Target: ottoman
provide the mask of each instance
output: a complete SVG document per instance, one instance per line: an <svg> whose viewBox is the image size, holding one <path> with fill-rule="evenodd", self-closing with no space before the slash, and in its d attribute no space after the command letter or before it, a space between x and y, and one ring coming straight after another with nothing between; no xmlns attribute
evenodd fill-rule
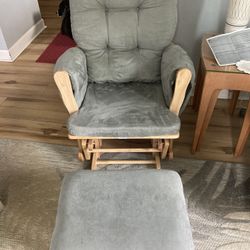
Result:
<svg viewBox="0 0 250 250"><path fill-rule="evenodd" d="M55 228L53 234L50 249L55 250L156 250L187 250L194 249L191 230L180 177L176 172L167 170L137 170L115 171L91 171L81 170L74 173L67 174L63 182L61 190Z"/></svg>

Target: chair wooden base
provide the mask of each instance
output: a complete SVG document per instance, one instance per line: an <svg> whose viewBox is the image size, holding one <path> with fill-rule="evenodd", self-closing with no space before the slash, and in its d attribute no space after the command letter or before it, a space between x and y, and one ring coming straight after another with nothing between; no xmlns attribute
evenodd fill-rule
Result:
<svg viewBox="0 0 250 250"><path fill-rule="evenodd" d="M151 165L155 165L157 169L161 169L161 164L160 160L166 158L173 159L173 139L151 139L151 147L126 148L103 148L103 139L78 139L79 152L78 153L78 159L82 161L87 160L91 160L91 170L96 170L105 165L114 164L118 164L116 165L122 164ZM101 159L101 155L104 153L148 153L152 154L152 159L148 160L117 160Z"/></svg>

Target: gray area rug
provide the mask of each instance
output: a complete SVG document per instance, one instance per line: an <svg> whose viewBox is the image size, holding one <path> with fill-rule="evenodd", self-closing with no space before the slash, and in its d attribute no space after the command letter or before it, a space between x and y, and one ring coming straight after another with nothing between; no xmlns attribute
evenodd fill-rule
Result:
<svg viewBox="0 0 250 250"><path fill-rule="evenodd" d="M65 173L88 167L76 159L77 148L41 143L7 140L0 140L0 200L4 206L2 210L0 205L0 250L25 250L48 249L54 225L61 182ZM197 249L214 249L233 250L237 249L244 250L250 249L250 166L238 164L182 159L176 159L162 162L163 168L176 170L181 175L184 185L185 194L188 204L189 215L193 231L194 242ZM131 166L109 166L105 169L113 169L132 168Z"/></svg>

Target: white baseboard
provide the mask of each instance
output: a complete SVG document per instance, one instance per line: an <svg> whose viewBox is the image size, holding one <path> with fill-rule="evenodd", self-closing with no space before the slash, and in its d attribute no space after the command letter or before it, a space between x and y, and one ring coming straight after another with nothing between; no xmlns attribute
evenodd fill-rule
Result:
<svg viewBox="0 0 250 250"><path fill-rule="evenodd" d="M43 19L42 19L39 21L26 32L23 36L19 38L15 44L8 50L0 50L0 61L11 62L15 61L15 60L28 46L46 27Z"/></svg>
<svg viewBox="0 0 250 250"><path fill-rule="evenodd" d="M232 95L231 91L227 90L222 90L219 95L218 98L221 99L231 99ZM249 93L245 92L240 92L239 100L249 100Z"/></svg>
<svg viewBox="0 0 250 250"><path fill-rule="evenodd" d="M11 59L11 57L9 51L10 50L0 50L0 61L9 62L13 61Z"/></svg>
<svg viewBox="0 0 250 250"><path fill-rule="evenodd" d="M227 90L222 90L219 94L218 98L221 99L229 99L230 97L231 96L229 91Z"/></svg>

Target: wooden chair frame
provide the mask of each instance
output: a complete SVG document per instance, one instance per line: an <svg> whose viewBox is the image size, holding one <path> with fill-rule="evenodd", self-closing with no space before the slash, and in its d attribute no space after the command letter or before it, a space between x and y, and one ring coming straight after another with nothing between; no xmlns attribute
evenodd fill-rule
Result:
<svg viewBox="0 0 250 250"><path fill-rule="evenodd" d="M146 164L155 165L157 169L161 168L160 159L164 159L167 157L172 160L173 156L173 140L179 138L179 133L172 135L166 135L155 137L126 138L88 137L68 135L71 140L77 140L79 149L78 156L79 160L83 161L86 160L92 160L91 167L92 170L96 170L98 165L117 164ZM171 111L178 115L184 100L187 88L192 78L192 74L190 70L186 68L182 68L177 72L174 92L170 107ZM54 79L59 90L64 104L70 114L71 114L79 110L74 96L69 75L66 71L57 71L54 75ZM105 148L101 145L103 141L108 139L144 139L151 140L151 147L145 148L142 147L138 148ZM149 153L153 155L152 160L104 160L100 159L102 153L129 153Z"/></svg>

